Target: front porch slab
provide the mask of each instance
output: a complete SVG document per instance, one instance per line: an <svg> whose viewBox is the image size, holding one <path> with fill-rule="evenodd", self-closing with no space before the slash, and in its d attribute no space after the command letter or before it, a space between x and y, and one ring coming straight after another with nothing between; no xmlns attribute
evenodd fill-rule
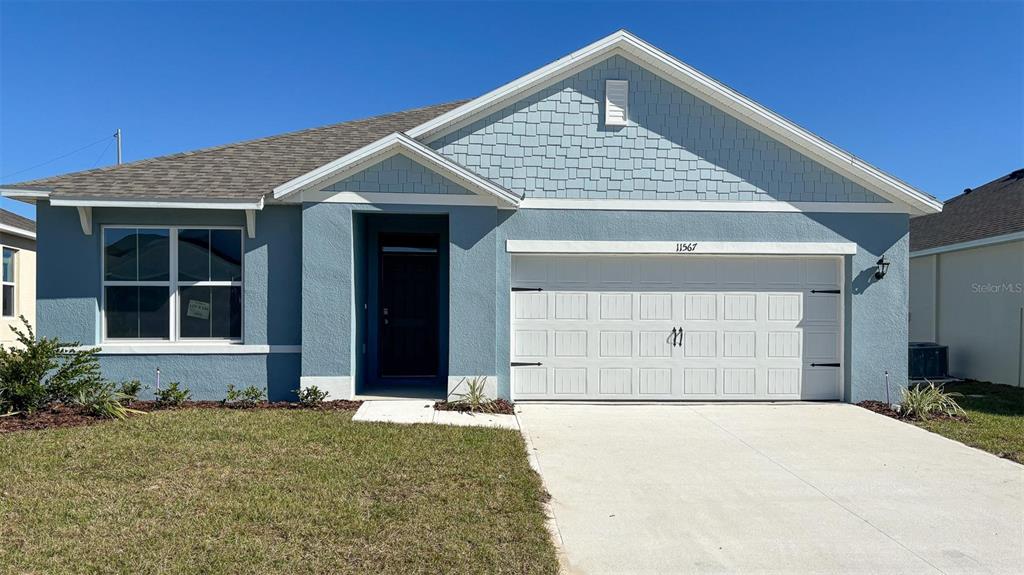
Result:
<svg viewBox="0 0 1024 575"><path fill-rule="evenodd" d="M474 414L450 411L438 411L433 408L434 402L422 400L370 400L364 402L353 417L353 421L399 423L403 424L432 423L446 425L499 428L518 430L519 424L516 415L490 414Z"/></svg>

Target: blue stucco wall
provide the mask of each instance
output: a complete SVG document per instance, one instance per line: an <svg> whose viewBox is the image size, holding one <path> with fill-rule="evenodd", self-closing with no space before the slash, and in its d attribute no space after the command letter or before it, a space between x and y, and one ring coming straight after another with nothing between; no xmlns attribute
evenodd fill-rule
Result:
<svg viewBox="0 0 1024 575"><path fill-rule="evenodd" d="M896 386L906 385L908 328L907 305L908 283L908 217L902 214L778 213L720 212L670 212L554 210L499 211L501 218L497 232L497 318L510 318L510 291L511 255L504 250L507 239L553 240L682 241L834 242L849 241L858 243L858 253L845 258L846 359L844 363L846 400L885 399L885 371L889 372L896 398ZM510 324L507 319L495 322L497 347L498 393L507 398L510 392L509 359ZM875 262L883 252L892 263L888 275L881 281L874 281Z"/></svg>
<svg viewBox="0 0 1024 575"><path fill-rule="evenodd" d="M302 376L355 376L355 358L358 336L355 331L354 295L356 287L353 278L355 263L353 246L358 245L353 234L353 212L408 214L444 214L448 216L450 274L448 295L450 307L448 373L454 376L495 374L496 349L494 331L497 295L495 291L496 237L497 208L491 207L385 205L359 205L335 203L308 203L303 206L303 337Z"/></svg>
<svg viewBox="0 0 1024 575"><path fill-rule="evenodd" d="M100 325L101 263L102 253L100 227L104 225L245 225L244 215L241 211L95 208L93 212L93 235L83 235L75 208L55 207L41 201L37 206L38 245L37 282L37 330L40 335L53 336L87 345L97 345L101 342ZM300 313L301 251L300 233L301 213L297 206L271 206L257 213L255 239L244 237L244 301L243 334L244 344L301 345ZM285 399L298 387L298 353L210 355L102 355L101 363L106 377L116 380L136 378L153 385L156 367L160 367L163 381L179 381L193 389L196 399L221 399L227 384L266 386L272 399Z"/></svg>
<svg viewBox="0 0 1024 575"><path fill-rule="evenodd" d="M372 165L324 189L330 192L397 193L443 194L472 195L472 192L401 154L396 154Z"/></svg>
<svg viewBox="0 0 1024 575"><path fill-rule="evenodd" d="M739 121L621 56L614 56L429 143L434 149L482 175L529 197L563 198L709 200L768 200L839 202L886 202L882 198ZM607 126L602 122L605 79L629 80L629 126Z"/></svg>

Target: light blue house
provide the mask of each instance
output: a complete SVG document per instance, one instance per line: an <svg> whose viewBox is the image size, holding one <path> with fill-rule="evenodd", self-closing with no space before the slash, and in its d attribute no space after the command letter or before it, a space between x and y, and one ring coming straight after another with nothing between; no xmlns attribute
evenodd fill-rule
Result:
<svg viewBox="0 0 1024 575"><path fill-rule="evenodd" d="M222 398L226 385L267 385L271 399L287 399L301 386L315 385L339 398L366 395L446 396L467 377L485 377L492 394L510 399L685 400L878 400L907 381L908 217L940 211L940 202L833 146L627 32L618 32L479 98L4 187L2 194L36 203L38 224L38 332L101 347L103 370L111 379L181 381L199 398Z"/></svg>

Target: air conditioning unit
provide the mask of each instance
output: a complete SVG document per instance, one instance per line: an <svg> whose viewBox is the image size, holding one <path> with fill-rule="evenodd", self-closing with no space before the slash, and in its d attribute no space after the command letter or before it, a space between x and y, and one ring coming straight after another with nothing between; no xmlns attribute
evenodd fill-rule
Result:
<svg viewBox="0 0 1024 575"><path fill-rule="evenodd" d="M909 379L943 379L948 378L948 346L942 345L932 342L910 342L909 347Z"/></svg>

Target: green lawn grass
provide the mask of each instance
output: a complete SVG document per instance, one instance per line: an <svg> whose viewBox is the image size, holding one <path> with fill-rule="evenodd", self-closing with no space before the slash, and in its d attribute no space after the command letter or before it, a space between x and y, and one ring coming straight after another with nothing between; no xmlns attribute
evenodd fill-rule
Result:
<svg viewBox="0 0 1024 575"><path fill-rule="evenodd" d="M945 391L963 394L955 399L967 413L968 421L946 419L917 422L921 427L950 438L1020 463L1024 463L1024 388L980 382L969 381L944 385Z"/></svg>
<svg viewBox="0 0 1024 575"><path fill-rule="evenodd" d="M556 573L556 555L544 526L541 481L529 467L521 435L510 430L356 423L344 412L192 409L162 412L86 427L0 434L0 571L16 573L481 573Z"/></svg>

